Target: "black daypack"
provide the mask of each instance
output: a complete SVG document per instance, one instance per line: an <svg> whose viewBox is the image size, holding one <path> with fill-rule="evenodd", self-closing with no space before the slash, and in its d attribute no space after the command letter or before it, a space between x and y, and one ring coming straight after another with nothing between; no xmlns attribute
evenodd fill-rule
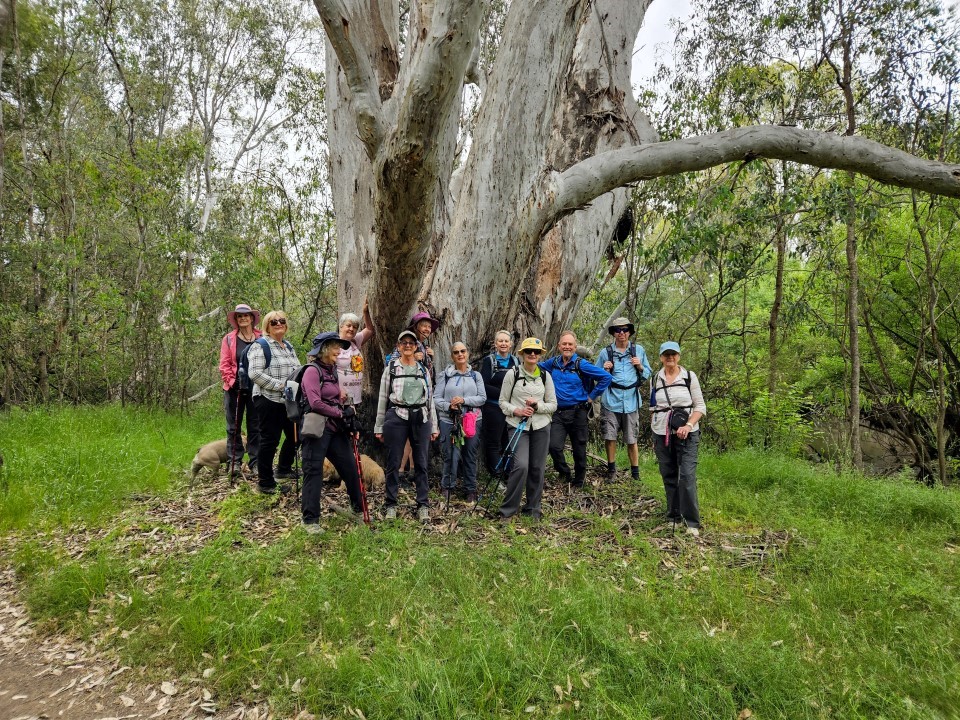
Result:
<svg viewBox="0 0 960 720"><path fill-rule="evenodd" d="M690 411L694 406L693 404L685 406L673 406L669 396L668 387L664 384L659 385L664 391L669 408L657 408L652 411L653 413L666 412L670 413L668 417L668 423L671 430L677 430L687 423L689 419ZM691 375L688 369L684 382L689 394L691 391ZM656 405L655 397L657 388L654 384L650 400L652 408Z"/></svg>
<svg viewBox="0 0 960 720"><path fill-rule="evenodd" d="M633 366L637 376L637 380L631 385L622 385L612 381L609 387L616 389L626 390L638 388L642 385L642 371L641 367ZM615 348L613 342L607 347L608 360L614 362L614 352ZM637 357L636 348L636 343L628 343L629 354L631 358Z"/></svg>
<svg viewBox="0 0 960 720"><path fill-rule="evenodd" d="M491 376L495 376L499 373L506 373L509 369L517 367L520 363L520 362L516 355L510 354L507 367L503 368L500 367L497 361L497 352L491 352L486 359L490 364L491 368Z"/></svg>
<svg viewBox="0 0 960 720"><path fill-rule="evenodd" d="M300 366L287 377L283 393L285 407L287 416L290 421L298 424L302 422L305 415L311 412L309 402L303 393L301 385L303 377L307 369L314 367L317 371L320 383L322 388L324 380L323 376L316 364L311 362Z"/></svg>

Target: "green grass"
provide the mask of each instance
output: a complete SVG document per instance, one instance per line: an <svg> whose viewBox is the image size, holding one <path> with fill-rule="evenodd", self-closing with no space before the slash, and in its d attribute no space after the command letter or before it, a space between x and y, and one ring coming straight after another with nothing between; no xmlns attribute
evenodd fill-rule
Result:
<svg viewBox="0 0 960 720"><path fill-rule="evenodd" d="M197 679L212 668L204 683L223 701L269 697L279 717L294 716L301 707L326 717L349 716L356 708L369 718L589 717L594 718L735 718L746 707L758 718L956 718L960 704L960 494L895 481L836 474L780 456L745 452L702 456L698 478L706 532L701 545L659 528L656 518L600 517L560 509L542 528L524 524L495 527L485 520L464 518L455 533L420 532L410 520L369 531L332 518L315 538L294 530L264 544L250 538L249 525L284 512L247 491L229 496L218 508L219 530L209 542L185 552L158 552L152 541L192 530L151 524L140 505L130 502L86 516L113 529L76 559L66 557L56 525L81 518L49 504L33 507L33 521L48 524L46 533L6 532L31 614L53 628L64 627L114 645L125 662ZM145 418L169 439L203 421L108 408L84 411L93 426L123 433ZM182 441L181 456L163 455L170 502L180 502L181 485L169 481L188 464L197 443ZM663 498L652 460L643 462L643 487L613 486L626 501L639 492ZM749 558L766 530L785 540L762 561ZM563 529L564 519L587 518L586 528ZM124 458L110 457L111 467L122 467ZM74 492L85 499L82 480Z"/></svg>
<svg viewBox="0 0 960 720"><path fill-rule="evenodd" d="M199 445L225 436L223 421L209 405L199 416L168 415L159 411L113 405L104 407L54 407L27 412L17 407L0 415L0 447L6 461L0 472L0 531L40 524L68 525L74 522L94 523L114 512L119 502L133 495L164 493L188 468Z"/></svg>

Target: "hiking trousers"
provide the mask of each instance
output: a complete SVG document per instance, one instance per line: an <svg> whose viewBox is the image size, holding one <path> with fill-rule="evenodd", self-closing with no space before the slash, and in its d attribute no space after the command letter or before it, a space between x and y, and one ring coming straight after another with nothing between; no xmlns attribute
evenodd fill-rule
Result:
<svg viewBox="0 0 960 720"><path fill-rule="evenodd" d="M571 471L564 455L564 445L569 434L574 462L572 481L575 486L582 486L585 480L587 465L588 420L586 407L581 405L557 410L553 416L550 428L550 454L555 469L562 478L570 482Z"/></svg>
<svg viewBox="0 0 960 720"><path fill-rule="evenodd" d="M483 431L481 435L484 459L487 471L492 475L495 471L497 464L510 436L509 430L504 413L499 406L487 403L482 406L482 419Z"/></svg>
<svg viewBox="0 0 960 720"><path fill-rule="evenodd" d="M258 458L258 484L266 490L276 487L273 468L273 460L280 442L281 434L285 437L278 459L278 471L288 471L292 469L296 449L293 441L294 433L293 423L288 419L284 403L272 401L261 395L254 397L254 404L260 421L261 443Z"/></svg>
<svg viewBox="0 0 960 720"><path fill-rule="evenodd" d="M547 426L536 430L523 432L518 441L511 463L506 492L500 510L501 517L510 517L521 511L538 519L541 515L541 504L544 482L545 466L550 443L551 427ZM521 510L521 502L525 490L526 503Z"/></svg>
<svg viewBox="0 0 960 720"><path fill-rule="evenodd" d="M456 486L459 466L462 462L465 489L467 493L477 493L478 452L483 421L478 421L478 432L471 438L463 437L463 446L456 446L451 441L454 425L442 420L438 423L440 427L440 440L443 456L443 471L441 481L441 488L452 490Z"/></svg>
<svg viewBox="0 0 960 720"><path fill-rule="evenodd" d="M681 440L674 435L667 446L664 435L654 434L654 448L665 489L668 519L677 522L683 521L687 527L700 528L700 519L697 492L696 470L700 437L700 430L689 434L686 440Z"/></svg>
<svg viewBox="0 0 960 720"><path fill-rule="evenodd" d="M425 408L408 409L408 419L404 419L397 415L395 408L391 407L386 412L382 430L383 441L387 450L387 465L385 469L385 503L387 507L396 506L399 489L399 469L406 441L410 441L413 459L417 507L429 506L429 500L427 466L431 432L430 421L424 422L423 415Z"/></svg>
<svg viewBox="0 0 960 720"><path fill-rule="evenodd" d="M302 520L304 525L319 522L323 479L324 457L329 460L346 486L352 509L358 513L362 512L362 504L357 464L349 434L339 431L332 431L328 424L321 438L304 437L301 445L302 463L304 476L301 497Z"/></svg>
<svg viewBox="0 0 960 720"><path fill-rule="evenodd" d="M253 470L257 469L258 456L260 440L259 418L253 403L253 399L249 391L240 392L235 384L233 388L224 392L224 409L226 421L228 444L228 454L232 455L237 471L242 462L244 453L244 443L240 435L245 413L247 432L246 452L249 460L248 465Z"/></svg>

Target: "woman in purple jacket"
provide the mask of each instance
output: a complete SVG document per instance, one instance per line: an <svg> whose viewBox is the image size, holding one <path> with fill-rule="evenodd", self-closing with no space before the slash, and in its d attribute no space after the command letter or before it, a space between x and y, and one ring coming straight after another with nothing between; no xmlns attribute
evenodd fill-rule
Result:
<svg viewBox="0 0 960 720"><path fill-rule="evenodd" d="M326 332L316 336L308 356L311 364L304 372L301 379L301 390L309 405L308 413L320 414L326 421L320 437L306 433L312 424L305 419L302 438L302 458L304 478L301 500L303 526L308 533L315 534L321 531L319 524L324 458L328 458L346 485L352 508L357 513L363 512L357 465L351 443L351 436L354 431L355 411L352 405L340 406L341 395L336 364L341 350L350 347L350 341L342 340L336 332Z"/></svg>

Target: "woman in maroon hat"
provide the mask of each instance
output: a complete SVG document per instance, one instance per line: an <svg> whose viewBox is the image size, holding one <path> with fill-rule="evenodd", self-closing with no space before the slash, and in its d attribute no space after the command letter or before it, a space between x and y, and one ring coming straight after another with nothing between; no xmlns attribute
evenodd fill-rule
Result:
<svg viewBox="0 0 960 720"><path fill-rule="evenodd" d="M243 460L244 447L240 432L245 412L247 420L247 445L248 465L255 474L260 441L259 421L252 401L251 386L248 378L239 376L240 363L248 348L263 333L259 330L260 312L241 302L227 315L228 322L234 328L224 336L221 343L219 366L224 394L224 409L227 427L228 451L232 459L230 463L231 482L238 473Z"/></svg>

